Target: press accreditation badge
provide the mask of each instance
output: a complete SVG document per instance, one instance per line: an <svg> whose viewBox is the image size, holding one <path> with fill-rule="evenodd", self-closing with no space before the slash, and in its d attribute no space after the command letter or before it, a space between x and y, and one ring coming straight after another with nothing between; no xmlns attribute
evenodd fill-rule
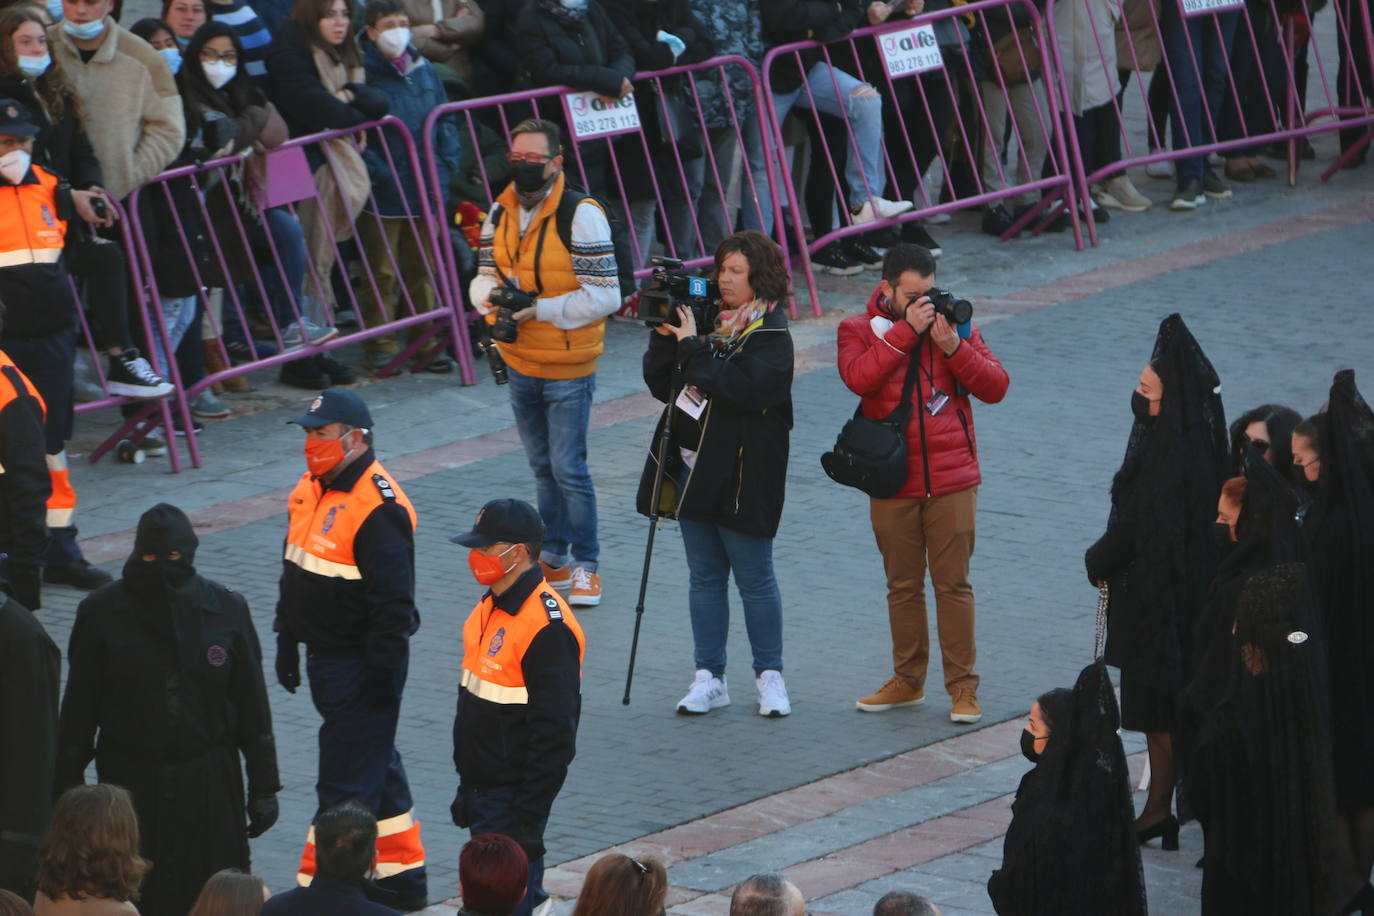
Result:
<svg viewBox="0 0 1374 916"><path fill-rule="evenodd" d="M574 138L582 140L638 131L641 125L633 92L619 99L608 99L593 91L564 93L563 101L569 127Z"/></svg>
<svg viewBox="0 0 1374 916"><path fill-rule="evenodd" d="M693 419L698 421L705 409L708 398L693 386L689 385L682 389L674 405Z"/></svg>
<svg viewBox="0 0 1374 916"><path fill-rule="evenodd" d="M942 68L943 61L933 27L929 25L921 25L907 30L880 34L875 37L890 78L907 76Z"/></svg>

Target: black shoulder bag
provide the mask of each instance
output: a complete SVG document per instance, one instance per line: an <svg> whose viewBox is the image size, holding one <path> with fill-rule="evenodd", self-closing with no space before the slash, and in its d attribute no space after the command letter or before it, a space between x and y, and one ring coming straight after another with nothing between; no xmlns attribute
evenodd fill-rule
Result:
<svg viewBox="0 0 1374 916"><path fill-rule="evenodd" d="M913 409L911 394L919 372L920 346L913 349L903 386L901 400L893 411L879 421L862 416L861 407L856 408L854 417L847 421L838 437L833 450L820 456L822 467L830 478L841 484L857 488L875 498L888 498L899 491L905 483L908 475L908 447L906 431Z"/></svg>

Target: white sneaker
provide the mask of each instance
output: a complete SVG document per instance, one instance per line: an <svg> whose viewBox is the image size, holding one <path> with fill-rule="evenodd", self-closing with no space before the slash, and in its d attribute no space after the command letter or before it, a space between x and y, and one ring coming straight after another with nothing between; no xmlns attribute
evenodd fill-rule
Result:
<svg viewBox="0 0 1374 916"><path fill-rule="evenodd" d="M774 718L790 715L791 709L788 695L781 673L775 670L765 670L756 680L759 702L758 709L759 715Z"/></svg>
<svg viewBox="0 0 1374 916"><path fill-rule="evenodd" d="M893 201L880 198L872 198L856 210L851 210L852 224L857 225L869 223L879 219L889 219L906 212L913 208L913 202L908 200L898 201Z"/></svg>
<svg viewBox="0 0 1374 916"><path fill-rule="evenodd" d="M677 713L698 715L707 713L712 709L720 708L730 705L730 700L725 679L715 677L709 670L701 669L696 671L694 680L687 693L678 703Z"/></svg>
<svg viewBox="0 0 1374 916"><path fill-rule="evenodd" d="M1149 163L1145 168L1146 175L1152 178L1166 179L1174 176L1174 170L1173 163L1168 160L1162 160ZM1151 149L1149 154L1153 155L1164 151L1160 149Z"/></svg>

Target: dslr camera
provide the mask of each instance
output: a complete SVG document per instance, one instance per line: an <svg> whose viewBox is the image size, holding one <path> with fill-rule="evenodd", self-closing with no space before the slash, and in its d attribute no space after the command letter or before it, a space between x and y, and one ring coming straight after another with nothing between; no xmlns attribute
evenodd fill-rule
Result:
<svg viewBox="0 0 1374 916"><path fill-rule="evenodd" d="M648 284L640 294L636 317L652 328L661 325L678 326L677 306L686 306L692 310L698 330L703 333L713 328L719 309L720 290L715 281L683 274L683 262L678 259L655 256L650 259L652 270Z"/></svg>
<svg viewBox="0 0 1374 916"><path fill-rule="evenodd" d="M957 297L949 291L933 286L926 294L932 304L936 314L944 316L949 323L953 325L965 324L971 320L973 313L973 307L968 300Z"/></svg>
<svg viewBox="0 0 1374 916"><path fill-rule="evenodd" d="M490 336L497 341L504 343L515 343L518 331L518 325L514 317L515 313L534 305L534 297L512 286L501 285L494 288L489 295L489 301L496 310L496 317L490 328Z"/></svg>

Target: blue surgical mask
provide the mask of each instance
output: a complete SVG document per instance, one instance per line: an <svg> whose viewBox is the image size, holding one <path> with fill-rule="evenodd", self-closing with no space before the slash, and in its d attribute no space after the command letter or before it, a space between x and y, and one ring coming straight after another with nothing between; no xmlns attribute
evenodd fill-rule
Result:
<svg viewBox="0 0 1374 916"><path fill-rule="evenodd" d="M102 18L91 22L83 23L75 23L69 20L63 20L62 29L70 36L75 39L84 41L93 40L101 36L105 29L105 24Z"/></svg>
<svg viewBox="0 0 1374 916"><path fill-rule="evenodd" d="M39 57L27 56L17 56L18 67L25 77L32 79L36 79L44 74L51 65L51 56L46 53Z"/></svg>
<svg viewBox="0 0 1374 916"><path fill-rule="evenodd" d="M163 48L158 50L158 52L166 62L173 76L177 75L182 63L182 56L180 51L175 48Z"/></svg>
<svg viewBox="0 0 1374 916"><path fill-rule="evenodd" d="M62 0L46 0L45 6L50 16L55 23L63 21L63 7Z"/></svg>

